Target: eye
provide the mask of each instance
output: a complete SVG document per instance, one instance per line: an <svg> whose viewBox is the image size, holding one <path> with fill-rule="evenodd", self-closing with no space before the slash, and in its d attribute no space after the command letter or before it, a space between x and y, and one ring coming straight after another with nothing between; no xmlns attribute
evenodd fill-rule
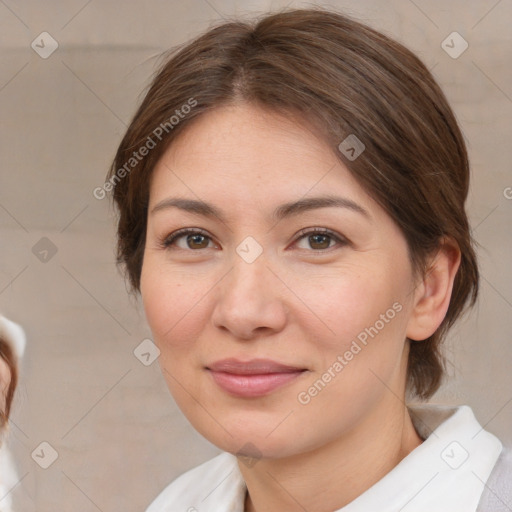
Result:
<svg viewBox="0 0 512 512"><path fill-rule="evenodd" d="M191 250L204 249L208 248L208 244L211 239L207 233L199 229L183 228L171 234L161 241L162 248L167 248L174 246L184 250ZM183 239L185 243L180 244L181 239Z"/></svg>
<svg viewBox="0 0 512 512"><path fill-rule="evenodd" d="M179 249L196 251L202 249L207 249L212 239L205 231L197 228L183 228L171 234L163 239L160 244L163 248L168 249L173 246ZM310 228L299 231L299 236L295 239L295 243L305 240L310 249L314 249L315 252L322 252L335 246L331 242L338 242L339 245L343 246L349 243L345 238L325 228Z"/></svg>
<svg viewBox="0 0 512 512"><path fill-rule="evenodd" d="M338 242L341 246L349 244L347 240L339 235L325 228L314 228L308 230L304 229L299 232L299 236L296 240L296 243L304 239L309 246L317 252L332 248L331 242Z"/></svg>

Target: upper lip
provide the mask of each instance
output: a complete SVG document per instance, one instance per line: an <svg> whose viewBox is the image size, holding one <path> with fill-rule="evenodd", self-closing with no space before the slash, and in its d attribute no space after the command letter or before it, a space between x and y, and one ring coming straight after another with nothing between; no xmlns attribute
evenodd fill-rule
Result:
<svg viewBox="0 0 512 512"><path fill-rule="evenodd" d="M304 368L287 365L268 359L254 359L246 361L242 361L234 358L229 358L227 359L219 360L207 366L209 370L240 375L256 375L276 373L289 373L306 370Z"/></svg>

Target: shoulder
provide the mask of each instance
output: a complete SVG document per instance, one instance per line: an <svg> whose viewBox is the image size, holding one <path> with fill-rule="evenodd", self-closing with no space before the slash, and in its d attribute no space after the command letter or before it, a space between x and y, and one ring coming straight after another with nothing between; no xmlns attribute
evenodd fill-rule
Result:
<svg viewBox="0 0 512 512"><path fill-rule="evenodd" d="M216 504L228 502L236 498L243 484L235 457L229 453L225 452L184 473L167 486L150 505L146 512L169 512L177 510L190 511L215 509Z"/></svg>
<svg viewBox="0 0 512 512"><path fill-rule="evenodd" d="M486 483L481 499L478 512L509 512L512 508L512 446L504 446L502 451Z"/></svg>
<svg viewBox="0 0 512 512"><path fill-rule="evenodd" d="M493 483L500 484L508 484L508 491L512 494L512 446L504 446L502 451L489 477L488 482L489 484Z"/></svg>

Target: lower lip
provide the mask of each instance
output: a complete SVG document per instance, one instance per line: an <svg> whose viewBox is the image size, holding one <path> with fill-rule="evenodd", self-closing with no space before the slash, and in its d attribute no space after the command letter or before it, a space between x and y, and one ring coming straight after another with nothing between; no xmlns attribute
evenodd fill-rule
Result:
<svg viewBox="0 0 512 512"><path fill-rule="evenodd" d="M209 370L217 385L227 392L235 396L248 398L264 396L292 381L301 375L304 371L250 375L243 375Z"/></svg>

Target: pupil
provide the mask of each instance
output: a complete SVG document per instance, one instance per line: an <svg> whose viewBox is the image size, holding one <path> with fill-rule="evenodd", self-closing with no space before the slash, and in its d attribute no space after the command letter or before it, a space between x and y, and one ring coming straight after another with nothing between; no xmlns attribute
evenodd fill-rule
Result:
<svg viewBox="0 0 512 512"><path fill-rule="evenodd" d="M201 239L205 239L204 235L198 234L196 235L192 235L189 237L189 241L192 240L192 244L202 245L201 244Z"/></svg>
<svg viewBox="0 0 512 512"><path fill-rule="evenodd" d="M313 244L317 243L322 244L322 241L319 241L319 239L324 239L323 241L323 245L325 245L325 241L329 238L328 235L316 234L311 237L314 241L313 240ZM327 241L327 246L329 245ZM326 247L321 247L324 248Z"/></svg>

